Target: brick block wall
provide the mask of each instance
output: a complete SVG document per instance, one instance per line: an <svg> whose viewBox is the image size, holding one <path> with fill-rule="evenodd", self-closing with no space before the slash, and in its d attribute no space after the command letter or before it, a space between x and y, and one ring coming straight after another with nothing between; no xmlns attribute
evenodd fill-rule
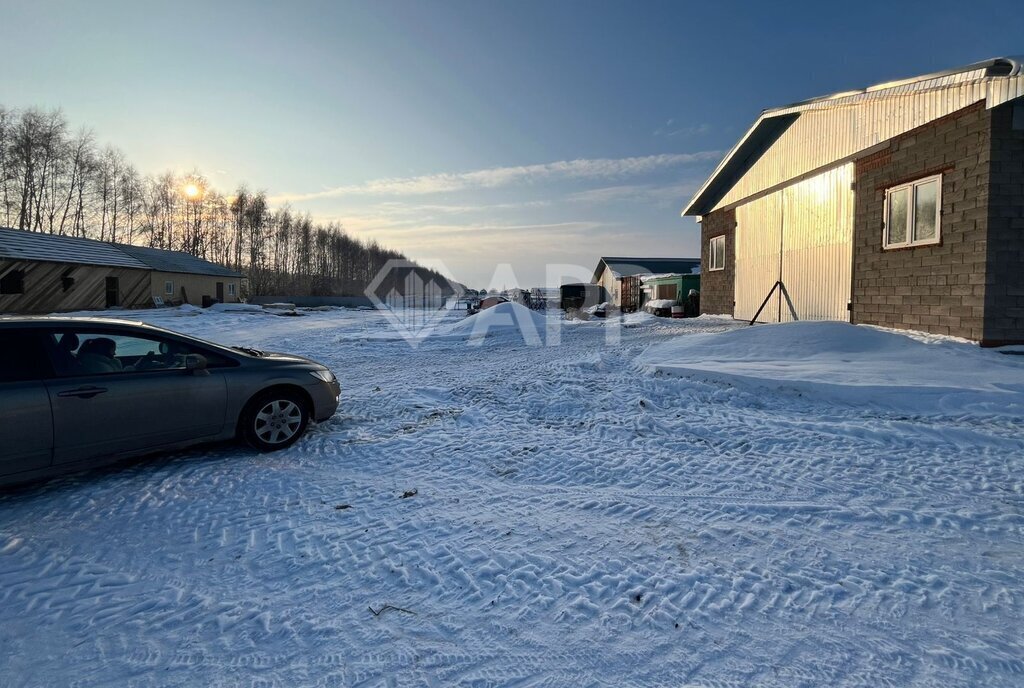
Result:
<svg viewBox="0 0 1024 688"><path fill-rule="evenodd" d="M718 210L702 217L701 227L701 313L733 315L735 294L735 239L736 217L735 210ZM723 270L710 271L710 238L724 234L726 238L725 266Z"/></svg>
<svg viewBox="0 0 1024 688"><path fill-rule="evenodd" d="M1024 343L1024 98L991 110L992 131L991 142L990 187L988 212L987 273L985 297L984 344ZM1014 108L1018 109L1015 122Z"/></svg>
<svg viewBox="0 0 1024 688"><path fill-rule="evenodd" d="M992 125L990 113L980 102L893 139L888 147L856 162L852 306L851 321L894 328L911 329L981 340L984 335L986 295L986 264L990 254L987 243ZM941 244L893 250L882 250L885 188L932 174L942 171L941 218Z"/></svg>

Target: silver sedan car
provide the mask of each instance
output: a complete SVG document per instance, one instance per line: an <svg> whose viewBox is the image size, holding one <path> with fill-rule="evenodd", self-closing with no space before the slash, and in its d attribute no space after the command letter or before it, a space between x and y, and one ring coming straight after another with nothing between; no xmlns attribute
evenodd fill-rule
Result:
<svg viewBox="0 0 1024 688"><path fill-rule="evenodd" d="M97 318L0 317L0 485L107 463L123 458L238 437L262 452L284 448L299 439L310 422L331 418L339 404L340 386L327 367L305 358L242 347L226 347L141 323Z"/></svg>

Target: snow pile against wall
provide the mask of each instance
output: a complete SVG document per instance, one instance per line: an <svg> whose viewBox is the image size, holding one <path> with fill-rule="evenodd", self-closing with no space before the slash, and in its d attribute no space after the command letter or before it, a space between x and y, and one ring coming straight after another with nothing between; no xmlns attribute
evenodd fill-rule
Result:
<svg viewBox="0 0 1024 688"><path fill-rule="evenodd" d="M650 346L638 361L650 369L664 373L724 380L740 385L770 386L779 390L821 395L843 402L897 407L909 413L970 411L1002 415L1024 414L1024 357L1009 356L956 341L944 340L924 341L902 334L871 327L832 322L800 322L777 325L762 325L719 334L698 334Z"/></svg>
<svg viewBox="0 0 1024 688"><path fill-rule="evenodd" d="M210 310L222 312L263 312L263 306L255 304L235 303L216 303L209 307Z"/></svg>

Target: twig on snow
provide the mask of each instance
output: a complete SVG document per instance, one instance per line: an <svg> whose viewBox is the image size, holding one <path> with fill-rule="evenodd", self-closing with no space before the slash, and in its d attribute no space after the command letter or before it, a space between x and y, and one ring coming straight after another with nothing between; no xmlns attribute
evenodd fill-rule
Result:
<svg viewBox="0 0 1024 688"><path fill-rule="evenodd" d="M416 613L410 610L401 608L390 604L386 604L378 610L374 610L372 606L369 606L369 609L374 616L378 616L389 609L413 615L416 615Z"/></svg>

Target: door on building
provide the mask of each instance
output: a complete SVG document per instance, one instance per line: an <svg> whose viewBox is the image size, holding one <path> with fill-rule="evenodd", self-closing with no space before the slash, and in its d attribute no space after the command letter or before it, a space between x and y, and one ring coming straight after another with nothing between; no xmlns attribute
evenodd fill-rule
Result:
<svg viewBox="0 0 1024 688"><path fill-rule="evenodd" d="M621 283L620 308L623 313L628 313L637 311L641 306L641 281L639 276L622 276Z"/></svg>
<svg viewBox="0 0 1024 688"><path fill-rule="evenodd" d="M853 164L849 163L791 185L773 193L737 207L735 307L734 316L739 319L756 319L760 322L787 322L795 320L829 320L848 321L852 282L853 209ZM780 281L784 289L775 286Z"/></svg>
<svg viewBox="0 0 1024 688"><path fill-rule="evenodd" d="M216 297L217 301L223 303L224 301L224 282L216 282Z"/></svg>
<svg viewBox="0 0 1024 688"><path fill-rule="evenodd" d="M107 308L120 306L119 287L119 278L115 276L107 276L105 282L105 304Z"/></svg>

